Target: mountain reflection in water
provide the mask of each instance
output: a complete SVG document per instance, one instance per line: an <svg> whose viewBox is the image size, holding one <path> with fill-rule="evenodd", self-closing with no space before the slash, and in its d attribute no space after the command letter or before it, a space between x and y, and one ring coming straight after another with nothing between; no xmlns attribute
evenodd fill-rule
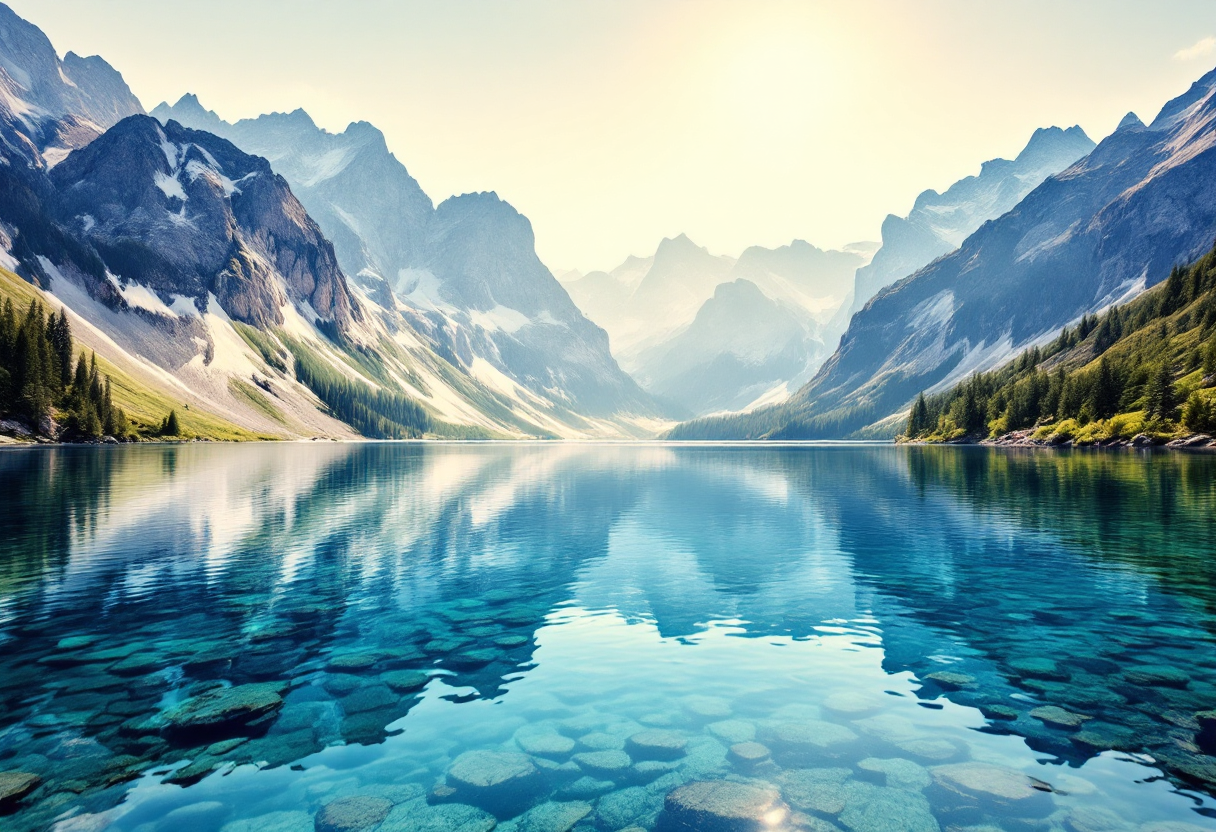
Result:
<svg viewBox="0 0 1216 832"><path fill-rule="evenodd" d="M1213 647L1216 458L1173 454L1021 453L982 449L780 446L320 444L37 449L0 452L0 770L37 775L37 789L0 805L5 828L238 829L278 811L284 830L312 828L312 813L338 795L377 794L397 807L442 805L451 761L471 750L529 748L530 736L570 736L566 753L530 752L552 779L541 794L485 817L532 832L528 805L578 803L573 828L661 827L664 795L687 780L730 777L774 784L804 817L864 832L895 790L893 775L872 777L877 762L897 760L930 773L916 794L927 824L1029 826L1009 806L954 805L946 766L995 763L1055 790L1033 828L1091 829L1103 810L1130 826L1172 819L1210 827L1216 773L1216 719L1206 732L1203 713L1216 707L1216 651ZM629 731L679 732L689 746L680 761L653 767L627 757L621 774L582 764L578 754L620 750ZM837 770L842 808L800 805L789 777L808 769ZM782 730L800 719L853 738L808 759L790 751ZM727 746L760 738L774 756L757 768L728 755ZM204 725L199 702L229 709Z"/></svg>

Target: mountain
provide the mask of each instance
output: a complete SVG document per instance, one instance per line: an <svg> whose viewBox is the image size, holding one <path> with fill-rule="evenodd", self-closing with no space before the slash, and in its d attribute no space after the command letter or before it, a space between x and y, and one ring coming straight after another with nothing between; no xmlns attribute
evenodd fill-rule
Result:
<svg viewBox="0 0 1216 832"><path fill-rule="evenodd" d="M569 276L564 286L585 314L608 331L615 356L650 394L686 413L696 414L754 406L757 400L778 401L809 378L830 352L821 335L822 324L845 302L852 273L869 257L866 244L842 251L824 251L800 239L780 248L749 247L738 259L713 255L683 235L663 240L652 257L631 257L613 271ZM738 294L751 304L736 319L722 309L724 300L715 296L721 287L741 281L760 293ZM782 324L769 330L760 318L751 318L757 303L779 313ZM717 332L716 338L705 329L711 320ZM753 319L761 322L760 329L748 332ZM689 386L694 377L710 387ZM726 294L734 297L740 291L737 287ZM715 373L728 364L731 372Z"/></svg>
<svg viewBox="0 0 1216 832"><path fill-rule="evenodd" d="M56 193L55 218L63 227L78 227L79 239L95 248L110 275L122 275L123 288L137 286L155 293L181 296L203 312L211 293L230 318L261 328L283 326L285 305L310 309L312 317L347 333L363 313L354 303L331 247L281 177L275 175L265 159L245 154L224 139L170 122L163 127L150 116L135 115L123 120L89 145L73 153L49 172Z"/></svg>
<svg viewBox="0 0 1216 832"><path fill-rule="evenodd" d="M116 70L98 56L83 58L69 51L61 61L48 38L35 26L16 15L8 6L0 3L0 145L4 156L38 167L52 166L74 149L83 146L124 117L145 112Z"/></svg>
<svg viewBox="0 0 1216 832"><path fill-rule="evenodd" d="M788 381L803 374L811 357L827 354L813 324L800 309L769 297L753 282L740 278L717 285L714 296L702 305L691 324L674 337L646 352L644 364L634 373L643 387L692 414L742 409L760 398L785 392Z"/></svg>
<svg viewBox="0 0 1216 832"><path fill-rule="evenodd" d="M910 213L904 218L888 215L881 226L882 245L871 262L857 270L850 315L861 309L878 291L959 247L965 239L985 222L1006 213L1049 176L1056 174L1093 150L1095 145L1078 125L1065 130L1055 127L1037 129L1025 147L1014 160L996 159L982 163L980 174L959 180L942 193L927 189L918 196Z"/></svg>
<svg viewBox="0 0 1216 832"><path fill-rule="evenodd" d="M1131 297L1167 277L1173 264L1193 259L1209 247L1216 232L1216 205L1207 196L1216 185L1216 72L1210 73L1165 106L1149 127L1130 115L1086 157L1039 185L1008 213L983 225L956 250L880 293L855 315L837 350L812 381L786 404L736 420L723 419L677 428L675 436L844 436L899 413L920 390L939 391L972 373L1000 365L1023 348L1049 340L1065 325ZM899 426L888 421L892 435Z"/></svg>
<svg viewBox="0 0 1216 832"><path fill-rule="evenodd" d="M387 147L384 136L370 124L358 121L338 135L320 129L303 110L227 123L188 93L172 106L162 102L151 114L163 123L173 120L224 136L247 152L263 155L286 180L333 245L341 268L381 307L405 318L407 325L485 384L505 389L554 411L554 418L581 431L592 426L586 420L650 418L657 414L654 402L615 364L604 332L580 313L559 283L536 256L533 231L528 220L494 194L469 194L449 199L437 207Z"/></svg>

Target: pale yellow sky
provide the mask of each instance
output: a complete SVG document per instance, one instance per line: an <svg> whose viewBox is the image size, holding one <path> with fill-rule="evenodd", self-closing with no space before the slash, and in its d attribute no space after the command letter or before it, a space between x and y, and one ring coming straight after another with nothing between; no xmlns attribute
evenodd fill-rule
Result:
<svg viewBox="0 0 1216 832"><path fill-rule="evenodd" d="M1211 0L1096 1L870 0L830 3L767 0L426 0L219 0L185 3L150 0L7 0L14 10L43 29L61 53L101 54L120 71L147 108L190 91L227 120L303 106L323 128L340 131L352 120L368 120L384 130L391 148L436 202L454 193L493 189L532 219L541 256L551 268L611 268L629 254L650 254L660 238L684 232L715 253L737 254L749 244L780 245L799 237L824 247L875 238L886 213L906 213L917 192L978 172L981 160L1016 154L1037 126L1079 124L1097 141L1131 109L1148 122L1163 103L1216 64L1216 3Z"/></svg>

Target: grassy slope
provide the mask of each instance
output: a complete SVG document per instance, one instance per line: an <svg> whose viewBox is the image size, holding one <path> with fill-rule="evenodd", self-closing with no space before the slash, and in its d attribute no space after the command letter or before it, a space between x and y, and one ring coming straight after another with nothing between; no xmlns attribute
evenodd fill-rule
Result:
<svg viewBox="0 0 1216 832"><path fill-rule="evenodd" d="M111 379L114 402L126 412L136 430L144 434L163 420L170 410L176 410L182 430L187 436L227 441L246 441L282 438L277 436L258 434L237 426L219 416L199 409L197 405L193 408L166 389L153 387L121 370L103 355L98 354L98 368ZM41 291L8 270L0 269L0 302L9 297L22 315L32 300L39 300L49 310L54 308Z"/></svg>

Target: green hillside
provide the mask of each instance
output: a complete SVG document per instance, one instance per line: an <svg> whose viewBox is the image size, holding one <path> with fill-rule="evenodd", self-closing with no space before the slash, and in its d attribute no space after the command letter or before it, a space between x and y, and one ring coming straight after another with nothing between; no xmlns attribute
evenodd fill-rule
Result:
<svg viewBox="0 0 1216 832"><path fill-rule="evenodd" d="M1188 267L1175 267L1167 279L1130 302L1094 316L1086 316L1075 326L1064 330L1049 346L1029 349L1001 368L971 377L945 392L916 398L902 439L936 442L981 440L1022 432L1017 438L1054 444L1069 442L1080 445L1124 443L1142 435L1140 442L1160 443L1196 434L1216 432L1216 284L1216 248Z"/></svg>

